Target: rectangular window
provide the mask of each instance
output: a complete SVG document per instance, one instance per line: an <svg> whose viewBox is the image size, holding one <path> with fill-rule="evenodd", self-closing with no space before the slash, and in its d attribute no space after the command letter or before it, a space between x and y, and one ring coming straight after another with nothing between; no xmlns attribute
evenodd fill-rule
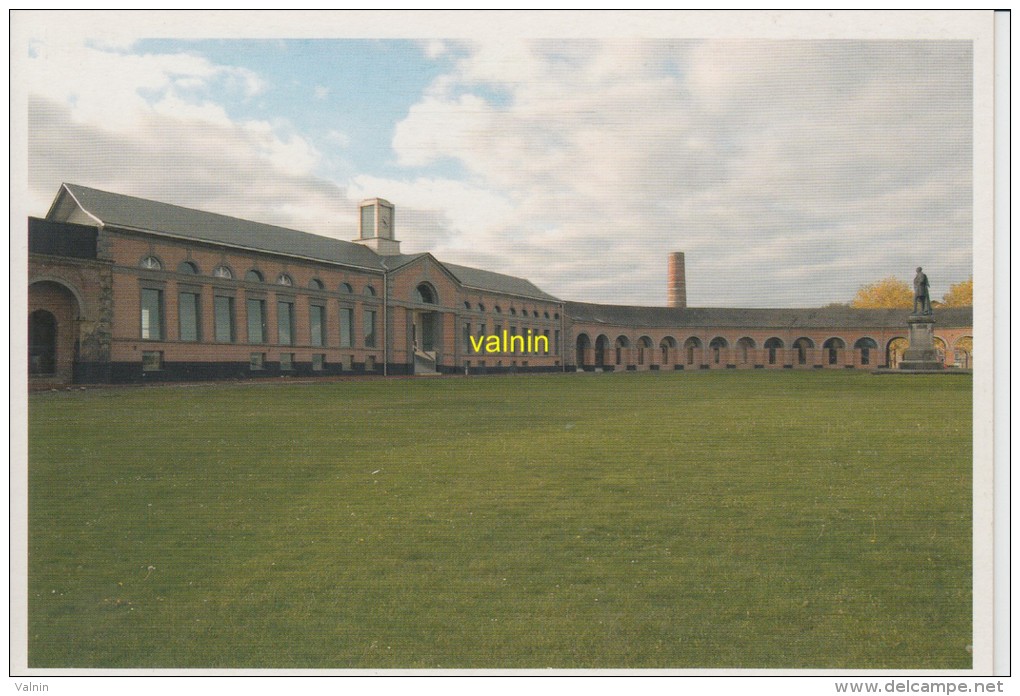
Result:
<svg viewBox="0 0 1020 696"><path fill-rule="evenodd" d="M313 354L312 359L312 371L323 371L325 364L325 354Z"/></svg>
<svg viewBox="0 0 1020 696"><path fill-rule="evenodd" d="M215 296L214 301L215 339L218 342L227 343L234 342L235 338L234 323L234 298L225 296Z"/></svg>
<svg viewBox="0 0 1020 696"><path fill-rule="evenodd" d="M463 337L464 335L464 350L469 353L472 349L471 342L471 327L470 323L465 323L464 326Z"/></svg>
<svg viewBox="0 0 1020 696"><path fill-rule="evenodd" d="M293 303L279 300L277 313L278 322L278 342L281 344L290 345L294 343L294 320Z"/></svg>
<svg viewBox="0 0 1020 696"><path fill-rule="evenodd" d="M353 310L349 308L340 308L340 343L341 347L352 347L353 325Z"/></svg>
<svg viewBox="0 0 1020 696"><path fill-rule="evenodd" d="M180 330L180 341L200 341L200 295L192 292L180 292L178 305Z"/></svg>
<svg viewBox="0 0 1020 696"><path fill-rule="evenodd" d="M365 347L376 347L376 328L375 324L376 316L376 311L372 310L365 310L364 317Z"/></svg>
<svg viewBox="0 0 1020 696"><path fill-rule="evenodd" d="M560 330L555 330L554 335L554 353L558 355L560 354Z"/></svg>
<svg viewBox="0 0 1020 696"><path fill-rule="evenodd" d="M163 353L160 351L143 351L142 356L142 368L143 372L159 371L163 369Z"/></svg>
<svg viewBox="0 0 1020 696"><path fill-rule="evenodd" d="M163 325L162 316L162 291L157 289L143 288L141 292L141 339L159 340L163 337L162 330Z"/></svg>
<svg viewBox="0 0 1020 696"><path fill-rule="evenodd" d="M549 337L550 331L547 329L543 331L543 335L546 339L543 346L544 354L549 355L549 344L550 346Z"/></svg>
<svg viewBox="0 0 1020 696"><path fill-rule="evenodd" d="M246 304L247 308L248 342L257 344L266 342L266 322L265 301L261 299L248 299Z"/></svg>
<svg viewBox="0 0 1020 696"><path fill-rule="evenodd" d="M265 353L257 352L250 353L250 370L263 370L265 361Z"/></svg>
<svg viewBox="0 0 1020 696"><path fill-rule="evenodd" d="M326 332L325 307L318 305L310 305L310 320L311 342L311 346L322 346L326 345Z"/></svg>
<svg viewBox="0 0 1020 696"><path fill-rule="evenodd" d="M294 368L294 353L282 353L280 357L280 367L281 371L292 371Z"/></svg>

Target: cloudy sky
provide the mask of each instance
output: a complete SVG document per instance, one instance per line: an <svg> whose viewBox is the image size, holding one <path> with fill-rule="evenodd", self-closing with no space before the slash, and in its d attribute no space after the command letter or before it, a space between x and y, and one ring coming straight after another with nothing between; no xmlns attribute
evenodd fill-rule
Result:
<svg viewBox="0 0 1020 696"><path fill-rule="evenodd" d="M564 299L627 304L665 304L667 252L686 251L689 304L696 306L794 307L849 301L861 285L892 275L909 282L919 264L930 274L935 298L972 274L972 47L965 41L566 39L334 39L294 40L117 38L40 31L28 41L27 59L19 64L28 87L28 210L42 216L62 180L352 240L356 235L356 202L382 196L397 205L397 235L405 252L431 251L439 259L519 275Z"/></svg>

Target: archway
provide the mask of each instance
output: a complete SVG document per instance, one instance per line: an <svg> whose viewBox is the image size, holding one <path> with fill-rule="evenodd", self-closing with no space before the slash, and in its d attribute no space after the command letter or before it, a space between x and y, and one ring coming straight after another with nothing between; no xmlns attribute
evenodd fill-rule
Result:
<svg viewBox="0 0 1020 696"><path fill-rule="evenodd" d="M698 357L698 353L702 348L702 342L697 337L689 337L684 343L685 359L687 365L694 365Z"/></svg>
<svg viewBox="0 0 1020 696"><path fill-rule="evenodd" d="M439 313L434 311L415 310L412 331L412 341L415 352L428 353L430 358L435 358L438 331L437 328ZM416 287L414 293L414 301L420 304L433 305L438 304L438 296L433 286L429 283L423 282Z"/></svg>
<svg viewBox="0 0 1020 696"><path fill-rule="evenodd" d="M742 364L747 364L751 362L752 352L756 347L754 340L749 337L743 337L737 341L737 347L739 355L739 362Z"/></svg>
<svg viewBox="0 0 1020 696"><path fill-rule="evenodd" d="M598 336L595 343L595 368L606 368L605 358L609 343L608 337L603 334Z"/></svg>
<svg viewBox="0 0 1020 696"><path fill-rule="evenodd" d="M29 285L28 351L29 375L34 378L52 379L67 383L73 381L75 364L77 359L79 322L83 311L81 297L77 290L57 279L39 279Z"/></svg>
<svg viewBox="0 0 1020 696"><path fill-rule="evenodd" d="M893 368L898 367L904 353L909 348L909 343L905 337L898 337L889 341L886 348L886 363L888 367Z"/></svg>
<svg viewBox="0 0 1020 696"><path fill-rule="evenodd" d="M797 352L797 365L806 365L808 361L808 350L814 349L815 345L811 339L805 337L801 337L796 340L793 345L794 350Z"/></svg>
<svg viewBox="0 0 1020 696"><path fill-rule="evenodd" d="M855 350L859 351L860 359L860 365L865 366L870 365L871 361L871 351L877 350L878 346L875 340L869 337L864 337L855 342L854 347Z"/></svg>
<svg viewBox="0 0 1020 696"><path fill-rule="evenodd" d="M661 365L670 365L673 361L673 351L675 351L677 344L676 340L673 337L667 336L660 341L661 361Z"/></svg>
<svg viewBox="0 0 1020 696"><path fill-rule="evenodd" d="M959 368L968 369L972 369L973 363L973 340L971 336L963 336L957 340L954 346L954 366Z"/></svg>
<svg viewBox="0 0 1020 696"><path fill-rule="evenodd" d="M840 338L834 337L824 341L823 348L826 352L828 364L834 366L838 364L840 351L845 350L845 342Z"/></svg>
<svg viewBox="0 0 1020 696"><path fill-rule="evenodd" d="M629 339L623 335L617 337L615 344L615 365L623 365L624 360L627 356L624 352L630 345Z"/></svg>
<svg viewBox="0 0 1020 696"><path fill-rule="evenodd" d="M47 376L55 374L56 370L57 340L57 320L50 311L40 309L31 313L29 317L29 329L28 333L29 349L29 375Z"/></svg>
<svg viewBox="0 0 1020 696"><path fill-rule="evenodd" d="M582 333L578 335L576 342L576 367L581 370L588 366L588 354L592 346L591 341L587 334Z"/></svg>
<svg viewBox="0 0 1020 696"><path fill-rule="evenodd" d="M646 356L651 357L650 352L652 347L652 343L650 338L646 336L641 336L637 342L637 365L645 365Z"/></svg>
<svg viewBox="0 0 1020 696"><path fill-rule="evenodd" d="M728 343L724 337L716 337L710 342L709 347L711 358L711 362L714 364L721 364L724 357L724 352L728 347Z"/></svg>
<svg viewBox="0 0 1020 696"><path fill-rule="evenodd" d="M778 351L783 349L785 347L783 341L776 337L771 337L763 344L768 353L768 364L773 365L777 364L778 356Z"/></svg>

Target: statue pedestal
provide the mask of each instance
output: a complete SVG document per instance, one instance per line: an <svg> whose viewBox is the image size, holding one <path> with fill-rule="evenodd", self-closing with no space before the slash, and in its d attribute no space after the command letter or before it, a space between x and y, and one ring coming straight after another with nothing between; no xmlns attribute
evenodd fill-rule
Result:
<svg viewBox="0 0 1020 696"><path fill-rule="evenodd" d="M909 348L905 351L898 367L902 370L939 370L944 368L938 357L934 342L934 317L930 315L911 315L907 320L909 331Z"/></svg>

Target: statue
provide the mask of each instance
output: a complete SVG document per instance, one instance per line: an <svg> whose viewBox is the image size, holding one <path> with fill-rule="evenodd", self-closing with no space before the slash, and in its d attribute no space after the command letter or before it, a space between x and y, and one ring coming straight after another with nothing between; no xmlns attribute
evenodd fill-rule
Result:
<svg viewBox="0 0 1020 696"><path fill-rule="evenodd" d="M913 313L916 315L932 315L932 310L929 292L929 282L927 276L922 272L922 268L918 267L914 282L914 302ZM918 306L919 302L921 309L918 313Z"/></svg>

